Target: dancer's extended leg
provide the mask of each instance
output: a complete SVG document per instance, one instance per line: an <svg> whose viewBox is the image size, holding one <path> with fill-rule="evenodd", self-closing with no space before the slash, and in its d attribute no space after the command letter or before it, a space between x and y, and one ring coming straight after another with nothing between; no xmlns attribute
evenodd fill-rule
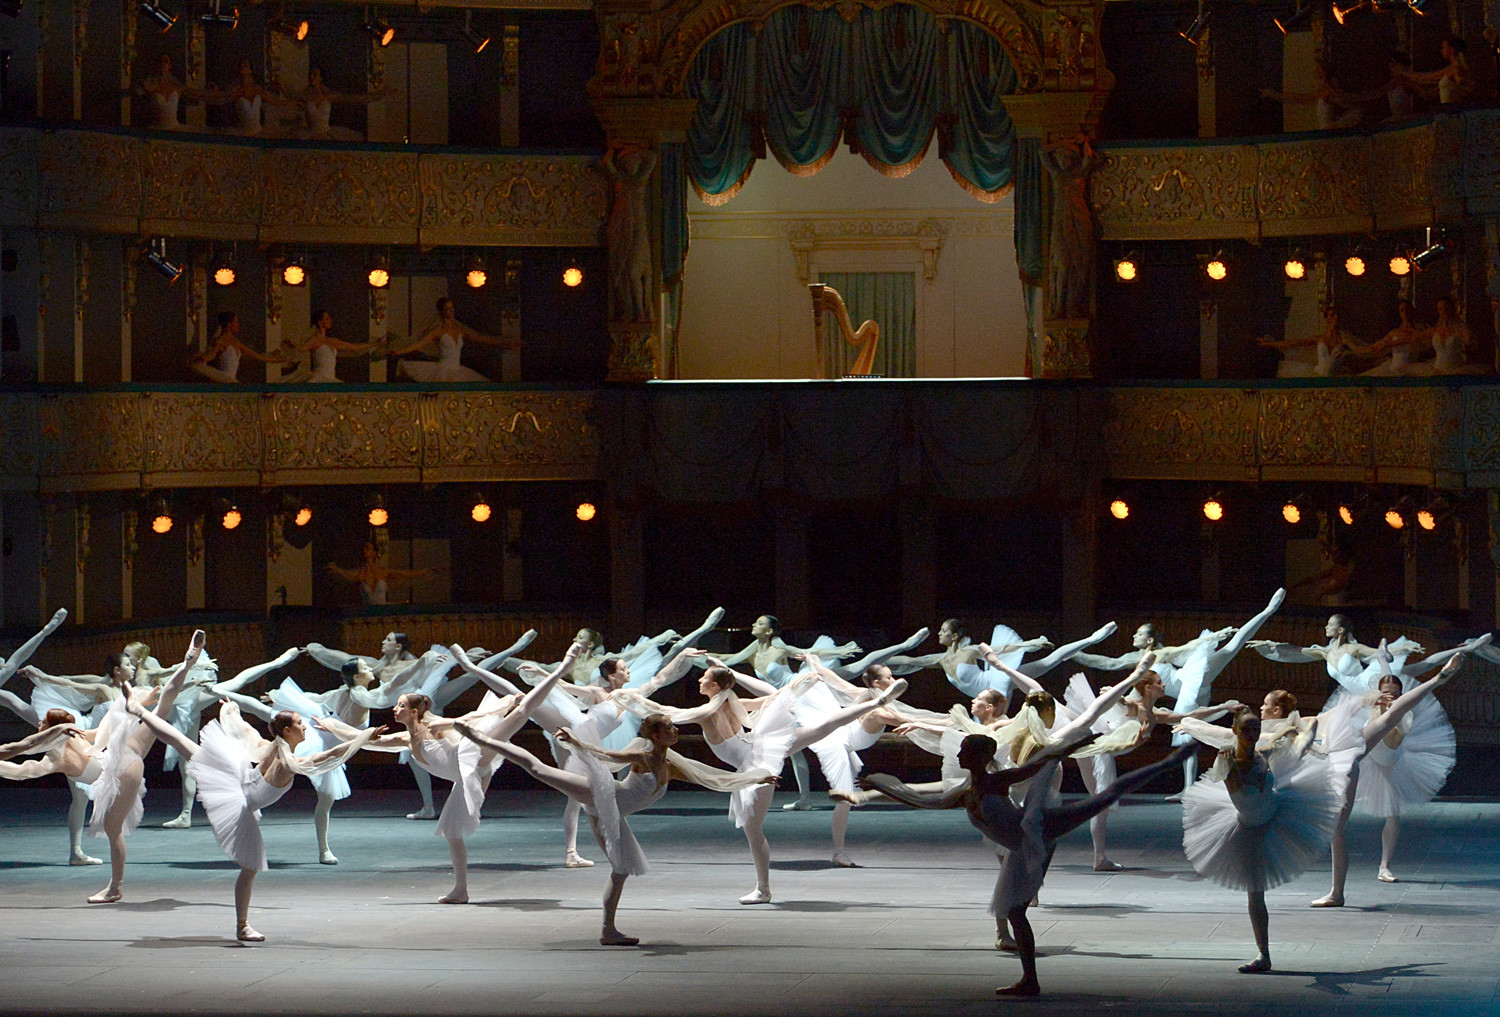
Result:
<svg viewBox="0 0 1500 1017"><path fill-rule="evenodd" d="M1050 653L1033 661L1021 663L1016 669L1031 678L1037 678L1049 672L1074 655L1106 639L1116 631L1117 626L1115 622L1111 621L1088 636L1056 648Z"/></svg>
<svg viewBox="0 0 1500 1017"><path fill-rule="evenodd" d="M833 663L826 664L827 668L849 681L857 680L869 667L886 663L891 657L909 653L928 639L929 630L924 626L902 643L873 651L861 658L847 664Z"/></svg>
<svg viewBox="0 0 1500 1017"><path fill-rule="evenodd" d="M1125 795L1143 786L1161 774L1181 764L1182 758L1189 753L1196 753L1197 747L1194 743L1181 747L1161 761L1139 768L1119 777L1108 787L1081 801L1048 808L1044 817L1044 836L1050 842L1090 820Z"/></svg>

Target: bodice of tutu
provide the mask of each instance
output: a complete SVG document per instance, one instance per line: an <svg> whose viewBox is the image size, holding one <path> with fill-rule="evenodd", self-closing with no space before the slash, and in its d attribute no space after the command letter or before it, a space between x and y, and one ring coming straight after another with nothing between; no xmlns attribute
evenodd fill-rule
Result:
<svg viewBox="0 0 1500 1017"><path fill-rule="evenodd" d="M151 93L151 100L154 111L156 125L161 128L172 129L179 126L178 113L180 98L180 92L174 90L164 94L157 92Z"/></svg>
<svg viewBox="0 0 1500 1017"><path fill-rule="evenodd" d="M233 345L229 345L222 350L217 359L215 365L220 371L231 377L236 377L240 365L241 357L239 349Z"/></svg>
<svg viewBox="0 0 1500 1017"><path fill-rule="evenodd" d="M262 110L262 98L258 94L251 97L237 96L234 103L237 126L242 130L253 132L259 130L261 126Z"/></svg>
<svg viewBox="0 0 1500 1017"><path fill-rule="evenodd" d="M1010 679L999 672L988 669L978 661L957 663L948 678L950 684L968 696L976 696L986 690L995 690L1006 696L1010 690Z"/></svg>
<svg viewBox="0 0 1500 1017"><path fill-rule="evenodd" d="M369 605L385 605L388 601L388 582L384 579L379 579L373 584L361 584L360 589L363 602Z"/></svg>
<svg viewBox="0 0 1500 1017"><path fill-rule="evenodd" d="M1433 369L1438 372L1458 370L1465 365L1464 338L1462 333L1456 331L1448 334L1434 333L1431 342L1435 354Z"/></svg>
<svg viewBox="0 0 1500 1017"><path fill-rule="evenodd" d="M330 382L338 380L336 376L336 368L337 354L332 346L324 344L314 347L311 351L311 373L308 380L315 382L325 381Z"/></svg>
<svg viewBox="0 0 1500 1017"><path fill-rule="evenodd" d="M666 792L668 785L658 783L654 774L649 772L636 772L632 770L624 779L618 782L616 792L616 800L619 813L623 816L629 816L649 806L661 798Z"/></svg>
<svg viewBox="0 0 1500 1017"><path fill-rule="evenodd" d="M270 806L280 799L291 787L290 783L284 786L276 786L265 779L257 767L251 767L243 782L246 808L255 811L259 811Z"/></svg>
<svg viewBox="0 0 1500 1017"><path fill-rule="evenodd" d="M461 353L464 344L461 336L453 336L445 333L438 339L438 362L441 367L448 368L460 367Z"/></svg>
<svg viewBox="0 0 1500 1017"><path fill-rule="evenodd" d="M1247 784L1230 791L1230 797L1239 815L1240 825L1248 827L1262 826L1276 815L1278 804L1276 799L1274 777L1267 769L1261 782L1257 784Z"/></svg>
<svg viewBox="0 0 1500 1017"><path fill-rule="evenodd" d="M309 100L304 105L305 110L311 132L320 135L329 133L332 107L331 101L323 99L321 100Z"/></svg>
<svg viewBox="0 0 1500 1017"><path fill-rule="evenodd" d="M449 781L456 781L460 780L459 765L459 744L442 739L424 739L421 743L421 758L415 757L419 763L433 775Z"/></svg>
<svg viewBox="0 0 1500 1017"><path fill-rule="evenodd" d="M763 671L758 672L762 679L779 688L784 687L795 675L791 668L782 659L768 664Z"/></svg>
<svg viewBox="0 0 1500 1017"><path fill-rule="evenodd" d="M1459 101L1460 95L1459 82L1456 76L1448 74L1438 79L1438 92L1440 104L1448 105Z"/></svg>

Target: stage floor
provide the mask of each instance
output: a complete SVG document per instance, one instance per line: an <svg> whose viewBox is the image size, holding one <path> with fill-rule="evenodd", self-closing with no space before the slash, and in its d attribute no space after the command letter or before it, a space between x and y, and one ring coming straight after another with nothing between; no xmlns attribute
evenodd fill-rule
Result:
<svg viewBox="0 0 1500 1017"><path fill-rule="evenodd" d="M779 1015L783 1014L992 1014L1001 1008L1040 1013L1497 1014L1500 984L1500 804L1490 800L1436 802L1408 818L1392 885L1374 880L1380 829L1369 819L1353 825L1349 908L1314 911L1305 905L1329 885L1326 866L1268 894L1275 973L1244 977L1234 969L1254 954L1243 896L1197 879L1180 852L1180 809L1152 796L1131 800L1110 817L1111 855L1131 869L1107 875L1091 872L1088 833L1078 830L1061 845L1034 917L1044 997L1035 1001L996 1001L992 990L1019 977L1019 962L996 951L987 905L997 867L961 814L865 808L851 817L848 851L864 867L845 871L829 864L828 811L772 815L774 905L745 908L735 901L755 884L744 838L726 821L722 796L677 791L632 824L654 867L627 885L618 924L643 942L637 949L599 947L599 899L608 868L562 868L559 797L545 792L492 792L483 826L471 840L471 906L441 906L434 900L450 887L447 853L432 824L404 820L416 794L359 792L335 809L332 840L339 866L317 865L308 796L299 789L267 813L264 825L272 869L258 877L251 921L269 941L248 947L233 941L233 871L202 820L189 832L158 829L177 799L176 787L157 777L143 827L131 838L125 902L101 908L83 902L107 880L104 869L66 867L62 793L19 788L0 794L1 1010L18 1013Z"/></svg>

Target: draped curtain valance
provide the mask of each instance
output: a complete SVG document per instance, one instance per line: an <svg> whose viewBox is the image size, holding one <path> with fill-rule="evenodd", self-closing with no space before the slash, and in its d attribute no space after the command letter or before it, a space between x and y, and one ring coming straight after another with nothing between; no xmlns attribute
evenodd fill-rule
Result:
<svg viewBox="0 0 1500 1017"><path fill-rule="evenodd" d="M686 86L699 103L685 148L688 177L700 197L709 204L726 203L743 185L756 161L768 152L792 173L806 177L823 168L842 139L880 173L898 177L911 172L925 155L936 132L940 157L961 187L981 201L997 201L1009 192L1014 175L1015 131L1000 98L1016 89L1016 74L999 41L978 26L953 19L943 27L928 13L902 4L878 10L861 8L851 22L836 11L795 6L779 9L757 30L750 24L734 24L710 38L696 56Z"/></svg>

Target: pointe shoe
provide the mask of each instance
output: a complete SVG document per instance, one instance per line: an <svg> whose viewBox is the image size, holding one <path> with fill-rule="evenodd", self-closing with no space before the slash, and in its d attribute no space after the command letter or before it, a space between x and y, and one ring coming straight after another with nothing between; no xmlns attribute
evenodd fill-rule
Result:
<svg viewBox="0 0 1500 1017"><path fill-rule="evenodd" d="M756 890L739 898L739 903L743 905L753 905L770 903L772 899L770 891L766 889L757 888Z"/></svg>
<svg viewBox="0 0 1500 1017"><path fill-rule="evenodd" d="M319 860L320 864L329 865L336 865L340 863L335 855L329 850L325 850L320 853Z"/></svg>
<svg viewBox="0 0 1500 1017"><path fill-rule="evenodd" d="M1007 987L998 988L994 991L997 996L1040 996L1040 986L1035 980L1023 980Z"/></svg>
<svg viewBox="0 0 1500 1017"><path fill-rule="evenodd" d="M264 942L266 937L255 930L247 924L241 926L237 929L236 938L242 942Z"/></svg>
<svg viewBox="0 0 1500 1017"><path fill-rule="evenodd" d="M467 892L460 892L455 890L444 896L439 898L437 902L444 904L466 904L470 901Z"/></svg>
<svg viewBox="0 0 1500 1017"><path fill-rule="evenodd" d="M799 797L793 802L782 805L782 811L809 811L813 809L813 805L809 799Z"/></svg>
<svg viewBox="0 0 1500 1017"><path fill-rule="evenodd" d="M1241 973L1262 973L1272 970L1272 965L1268 958L1264 957L1259 957L1254 960L1246 964L1239 966L1238 971Z"/></svg>
<svg viewBox="0 0 1500 1017"><path fill-rule="evenodd" d="M897 678L890 685L877 696L875 702L879 705L883 706L900 697L907 689L909 684L905 678Z"/></svg>
<svg viewBox="0 0 1500 1017"><path fill-rule="evenodd" d="M639 944L639 938L625 935L616 930L605 930L600 937L600 946L635 946Z"/></svg>
<svg viewBox="0 0 1500 1017"><path fill-rule="evenodd" d="M1096 872L1116 872L1124 870L1124 866L1106 858L1094 861L1093 870Z"/></svg>
<svg viewBox="0 0 1500 1017"><path fill-rule="evenodd" d="M1322 897L1309 902L1309 907L1320 908L1344 907L1344 898L1331 893Z"/></svg>
<svg viewBox="0 0 1500 1017"><path fill-rule="evenodd" d="M591 860L584 858L575 851L568 851L565 857L565 868L583 868L592 867L596 864Z"/></svg>
<svg viewBox="0 0 1500 1017"><path fill-rule="evenodd" d="M432 806L425 806L416 812L405 815L407 820L432 820L436 819L436 813Z"/></svg>
<svg viewBox="0 0 1500 1017"><path fill-rule="evenodd" d="M1387 883L1394 883L1399 882L1398 878L1393 875L1388 868L1381 867L1378 872L1377 877L1379 881Z"/></svg>
<svg viewBox="0 0 1500 1017"><path fill-rule="evenodd" d="M856 868L860 867L845 853L841 851L833 853L832 858L833 864L839 867L846 868Z"/></svg>
<svg viewBox="0 0 1500 1017"><path fill-rule="evenodd" d="M74 866L78 866L97 865L102 864L102 859L90 856L80 851L71 855L69 865Z"/></svg>
<svg viewBox="0 0 1500 1017"><path fill-rule="evenodd" d="M1178 792L1178 793L1167 795L1163 800L1168 803L1179 803L1183 800L1183 796L1182 792Z"/></svg>
<svg viewBox="0 0 1500 1017"><path fill-rule="evenodd" d="M162 829L187 829L191 828L191 811L183 811L176 817L162 824Z"/></svg>
<svg viewBox="0 0 1500 1017"><path fill-rule="evenodd" d="M1002 935L997 937L995 944L996 949L1001 951L1013 953L1018 952L1018 947L1014 939L1007 935Z"/></svg>
<svg viewBox="0 0 1500 1017"><path fill-rule="evenodd" d="M113 890L108 888L87 898L87 902L91 904L111 904L121 900L123 896L122 891L117 889Z"/></svg>

